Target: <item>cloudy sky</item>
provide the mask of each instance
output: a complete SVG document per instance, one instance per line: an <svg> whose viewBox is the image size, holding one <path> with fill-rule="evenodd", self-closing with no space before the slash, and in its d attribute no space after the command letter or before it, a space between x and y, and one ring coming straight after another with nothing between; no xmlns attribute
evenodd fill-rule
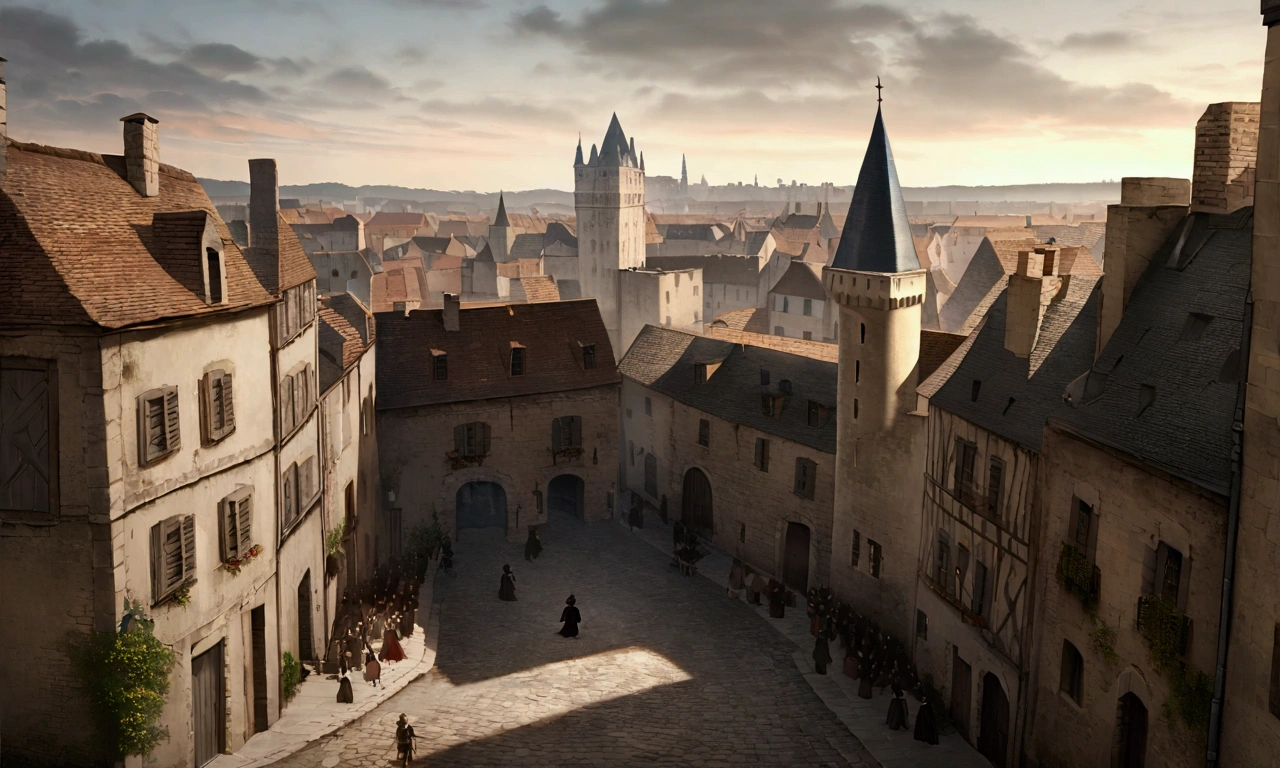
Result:
<svg viewBox="0 0 1280 768"><path fill-rule="evenodd" d="M1264 41L1257 0L885 0L879 4L840 0L231 0L43 0L30 4L0 0L0 55L7 60L10 135L17 139L119 153L120 117L141 109L160 119L163 158L205 177L247 179L247 157L278 157L284 183L339 182L473 190L570 188L573 151L580 131L588 147L601 139L613 110L645 153L649 175L678 175L683 151L695 181L703 173L712 184L751 180L853 183L875 110L875 77L884 78L885 114L903 183L909 186L1093 181L1129 175L1189 175L1194 122L1208 102L1258 99Z"/></svg>

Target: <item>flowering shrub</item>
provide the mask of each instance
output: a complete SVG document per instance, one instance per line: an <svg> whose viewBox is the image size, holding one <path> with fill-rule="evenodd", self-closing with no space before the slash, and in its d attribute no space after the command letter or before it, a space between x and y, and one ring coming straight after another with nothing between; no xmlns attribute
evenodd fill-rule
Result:
<svg viewBox="0 0 1280 768"><path fill-rule="evenodd" d="M238 574L241 568L261 554L263 550L261 545L254 544L242 557L229 559L224 564L224 568L233 574Z"/></svg>

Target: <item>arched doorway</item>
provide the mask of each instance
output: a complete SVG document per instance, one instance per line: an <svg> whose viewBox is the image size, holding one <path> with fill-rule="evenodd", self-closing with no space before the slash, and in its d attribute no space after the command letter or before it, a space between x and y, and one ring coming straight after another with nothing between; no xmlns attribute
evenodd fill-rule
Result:
<svg viewBox="0 0 1280 768"><path fill-rule="evenodd" d="M788 522L784 547L783 570L784 583L792 589L802 594L807 592L808 584L810 537L810 528L802 523Z"/></svg>
<svg viewBox="0 0 1280 768"><path fill-rule="evenodd" d="M457 529L497 527L505 529L507 525L507 501L504 489L497 483L476 481L462 486L457 492L456 505Z"/></svg>
<svg viewBox="0 0 1280 768"><path fill-rule="evenodd" d="M315 659L314 652L312 617L312 599L310 571L308 568L299 584L297 590L298 637L299 657L300 661L311 661Z"/></svg>
<svg viewBox="0 0 1280 768"><path fill-rule="evenodd" d="M992 762L996 768L1005 768L1007 760L1009 712L1009 704L1007 696L998 678L992 673L987 673L983 679L981 726L979 737L979 751Z"/></svg>
<svg viewBox="0 0 1280 768"><path fill-rule="evenodd" d="M1145 764L1145 757L1148 715L1147 709L1139 697L1130 691L1119 698L1117 709L1117 721L1112 763L1113 768L1142 768Z"/></svg>
<svg viewBox="0 0 1280 768"><path fill-rule="evenodd" d="M699 468L691 468L686 472L683 483L682 506L682 523L708 536L713 533L712 491L708 478Z"/></svg>
<svg viewBox="0 0 1280 768"><path fill-rule="evenodd" d="M575 475L565 474L553 478L548 485L548 509L552 512L558 512L565 513L578 519L585 519L585 510L584 501L585 485L583 480Z"/></svg>

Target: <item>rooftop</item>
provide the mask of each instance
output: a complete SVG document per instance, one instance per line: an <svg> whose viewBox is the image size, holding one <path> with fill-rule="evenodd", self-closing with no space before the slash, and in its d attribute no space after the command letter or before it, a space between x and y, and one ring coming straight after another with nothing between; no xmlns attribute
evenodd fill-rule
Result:
<svg viewBox="0 0 1280 768"><path fill-rule="evenodd" d="M831 262L832 268L879 273L899 273L920 269L920 264L916 254L896 169L882 114L878 108L871 136L851 201L838 248Z"/></svg>

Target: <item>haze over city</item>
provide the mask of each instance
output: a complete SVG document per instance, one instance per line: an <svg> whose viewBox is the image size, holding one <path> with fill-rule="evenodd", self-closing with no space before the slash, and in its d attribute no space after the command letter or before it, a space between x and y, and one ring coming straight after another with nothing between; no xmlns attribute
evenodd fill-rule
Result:
<svg viewBox="0 0 1280 768"><path fill-rule="evenodd" d="M204 178L246 179L243 157L276 156L285 183L336 182L487 191L567 187L567 168L579 131L589 149L614 110L646 154L649 174L679 176L681 153L689 155L690 173L713 184L787 181L852 183L875 99L875 77L885 82L885 112L904 185L914 186L1087 182L1130 174L1186 176L1191 139L1185 128L1207 101L1244 100L1256 94L1262 35L1252 0L1141 2L1082 0L1068 6L1016 0L913 0L883 4L815 0L595 1L373 0L358 7L316 0L198 4L189 0L129 0L109 3L50 0L37 5L0 2L0 48L10 60L10 135L100 151L116 151L115 119L134 110L163 115L166 158Z"/></svg>

